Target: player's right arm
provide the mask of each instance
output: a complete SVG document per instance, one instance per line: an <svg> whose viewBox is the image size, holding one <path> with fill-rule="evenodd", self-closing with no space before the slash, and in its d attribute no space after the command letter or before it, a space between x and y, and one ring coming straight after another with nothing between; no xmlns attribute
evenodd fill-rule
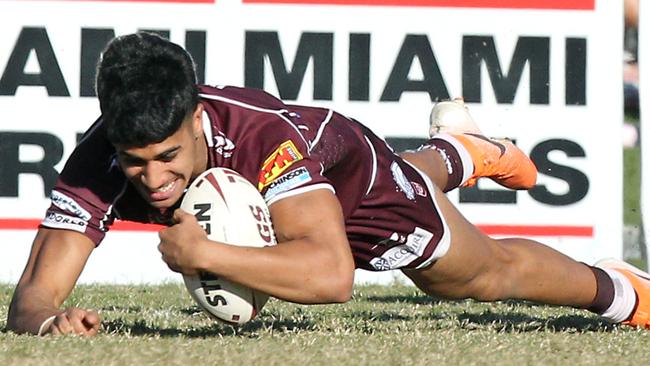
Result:
<svg viewBox="0 0 650 366"><path fill-rule="evenodd" d="M95 311L76 308L61 309L60 307L72 290L87 260L95 245L86 235L70 230L52 229L41 227L35 237L27 264L15 290L9 309L7 321L7 329L20 333L43 334L65 334L72 333L90 337L97 333L100 323L99 315Z"/></svg>
<svg viewBox="0 0 650 366"><path fill-rule="evenodd" d="M61 305L70 294L92 251L102 240L114 217L111 213L113 204L125 190L126 181L119 168L113 162L114 149L105 136L100 120L91 126L68 159L50 195L51 203L34 240L27 264L14 292L7 319L7 328L18 333L55 334L75 333L92 336L99 330L100 318L96 312L77 308L61 309Z"/></svg>

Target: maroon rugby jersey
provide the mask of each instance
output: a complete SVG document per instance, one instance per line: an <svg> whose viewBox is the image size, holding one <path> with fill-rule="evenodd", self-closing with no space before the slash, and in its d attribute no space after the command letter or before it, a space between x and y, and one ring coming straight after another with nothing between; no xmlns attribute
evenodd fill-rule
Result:
<svg viewBox="0 0 650 366"><path fill-rule="evenodd" d="M208 146L210 166L230 168L237 171L257 187L269 205L285 197L316 189L331 189L341 202L346 224L346 229L357 267L374 270L385 270L403 267L423 267L447 251L449 235L431 194L430 182L400 158L379 138L358 122L327 109L286 104L261 90L244 88L200 86L200 98L205 110L203 128ZM120 170L114 149L108 141L100 118L88 131L67 162L52 193L52 203L42 224L46 227L74 230L85 234L98 245L115 219L168 224L172 210L163 213L149 205L134 189Z"/></svg>

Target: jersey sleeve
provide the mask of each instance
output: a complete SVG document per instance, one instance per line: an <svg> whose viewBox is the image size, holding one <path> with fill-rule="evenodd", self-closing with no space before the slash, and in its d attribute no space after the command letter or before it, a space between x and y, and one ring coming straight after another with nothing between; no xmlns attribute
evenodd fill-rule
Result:
<svg viewBox="0 0 650 366"><path fill-rule="evenodd" d="M241 140L242 145L238 147L238 156L233 156L235 164L234 169L239 171L253 182L264 198L268 205L286 197L317 189L328 189L334 192L334 188L327 178L323 176L323 168L317 156L311 153L309 143L300 132L299 128L292 120L291 114L287 112L272 115L262 121L257 121L248 131L246 138Z"/></svg>
<svg viewBox="0 0 650 366"><path fill-rule="evenodd" d="M97 245L101 242L114 219L112 212L112 205L126 188L127 181L116 162L114 149L105 136L101 122L97 121L86 133L67 161L51 193L51 203L41 224L43 227L76 231L86 235Z"/></svg>

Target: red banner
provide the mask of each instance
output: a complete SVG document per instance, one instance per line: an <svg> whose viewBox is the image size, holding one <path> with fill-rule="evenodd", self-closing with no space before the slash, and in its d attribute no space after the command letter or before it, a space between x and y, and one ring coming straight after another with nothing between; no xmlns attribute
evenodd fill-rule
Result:
<svg viewBox="0 0 650 366"><path fill-rule="evenodd" d="M57 1L80 2L134 2L134 3L138 2L153 3L179 3L198 4L202 3L203 4L209 4L216 3L217 0L37 0L40 1Z"/></svg>
<svg viewBox="0 0 650 366"><path fill-rule="evenodd" d="M494 8L517 9L548 9L571 10L595 10L595 0L241 0L245 3L268 4L292 4L315 5L342 5L385 6L426 7L443 7L466 8Z"/></svg>

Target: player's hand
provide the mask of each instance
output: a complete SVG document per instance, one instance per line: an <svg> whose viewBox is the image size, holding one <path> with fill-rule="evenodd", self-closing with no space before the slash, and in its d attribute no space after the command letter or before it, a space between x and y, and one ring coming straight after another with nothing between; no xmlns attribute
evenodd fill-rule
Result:
<svg viewBox="0 0 650 366"><path fill-rule="evenodd" d="M163 229L159 232L160 243L158 247L163 259L171 270L188 275L198 275L197 262L200 258L199 245L207 240L207 235L205 231L198 223L194 215L188 213L180 209L175 209L173 217L175 224L167 228Z"/></svg>
<svg viewBox="0 0 650 366"><path fill-rule="evenodd" d="M71 334L78 335L85 337L91 337L97 334L101 323L101 319L99 315L96 311L71 307L66 309L61 313L56 316L53 320L43 326L40 334L44 335L48 334L57 335Z"/></svg>

